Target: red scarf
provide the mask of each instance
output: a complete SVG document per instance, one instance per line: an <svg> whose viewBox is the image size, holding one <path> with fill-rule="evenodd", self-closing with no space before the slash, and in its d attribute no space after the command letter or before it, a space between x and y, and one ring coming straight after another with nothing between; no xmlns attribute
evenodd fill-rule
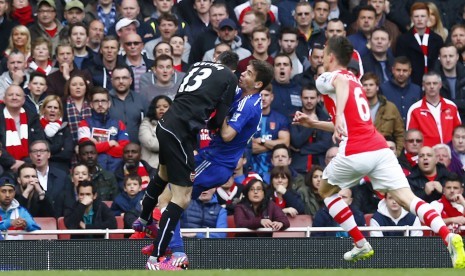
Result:
<svg viewBox="0 0 465 276"><path fill-rule="evenodd" d="M34 20L32 10L32 6L30 5L26 6L26 7L18 9L14 9L11 13L11 17L17 21L22 25L26 26L29 24L34 22Z"/></svg>
<svg viewBox="0 0 465 276"><path fill-rule="evenodd" d="M237 193L238 192L238 188L235 182L229 189L225 190L224 188L220 187L217 188L217 192L220 197L224 200L225 200L227 204L231 204L233 199Z"/></svg>
<svg viewBox="0 0 465 276"><path fill-rule="evenodd" d="M5 119L6 139L6 144L5 146L7 151L11 156L17 160L20 160L28 156L28 131L27 116L24 108L21 108L19 117L20 121L20 133L16 128L15 120L8 111L5 107L3 111Z"/></svg>
<svg viewBox="0 0 465 276"><path fill-rule="evenodd" d="M404 152L406 157L406 158L408 162L411 166L411 167L415 167L413 166L417 165L418 161L418 155L414 155L406 151Z"/></svg>
<svg viewBox="0 0 465 276"><path fill-rule="evenodd" d="M444 218L450 218L454 217L463 216L464 214L460 212L454 207L452 205L448 199L443 195L442 195L441 199L440 199L437 201L443 204L443 209L441 213L441 217Z"/></svg>
<svg viewBox="0 0 465 276"><path fill-rule="evenodd" d="M44 69L40 67L33 61L29 64L29 67L33 70L37 72L41 73L47 76L49 75L52 69L52 62L49 60L46 68Z"/></svg>
<svg viewBox="0 0 465 276"><path fill-rule="evenodd" d="M142 179L142 183L141 187L144 191L147 187L149 183L150 179L150 177L147 171L144 166L141 162L139 162L139 166L137 172L137 173ZM126 177L130 172L125 168L124 167L124 173Z"/></svg>
<svg viewBox="0 0 465 276"><path fill-rule="evenodd" d="M281 201L279 198L276 191L275 193L274 191L274 196L276 205L277 205L282 209L286 208L286 200L285 202L284 197Z"/></svg>
<svg viewBox="0 0 465 276"><path fill-rule="evenodd" d="M427 73L428 71L428 45L430 30L429 28L426 28L425 32L423 35L422 41L421 39L420 41L420 36L415 28L413 30L414 37L418 43L419 44L424 56L424 73Z"/></svg>

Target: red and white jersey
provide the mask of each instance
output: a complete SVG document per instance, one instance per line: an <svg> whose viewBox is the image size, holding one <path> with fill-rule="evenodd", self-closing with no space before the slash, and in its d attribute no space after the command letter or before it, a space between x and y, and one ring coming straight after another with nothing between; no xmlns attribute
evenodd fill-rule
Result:
<svg viewBox="0 0 465 276"><path fill-rule="evenodd" d="M324 102L326 108L330 115L333 122L335 121L336 109L336 95L333 83L337 75L341 75L349 80L349 94L345 108L343 118L347 135L347 137L343 137L339 147L339 152L347 156L360 153L379 150L387 147L387 143L383 136L377 131L371 120L369 105L362 85L356 76L351 72L347 70L338 70L322 74L317 80L316 84L319 92L323 94Z"/></svg>

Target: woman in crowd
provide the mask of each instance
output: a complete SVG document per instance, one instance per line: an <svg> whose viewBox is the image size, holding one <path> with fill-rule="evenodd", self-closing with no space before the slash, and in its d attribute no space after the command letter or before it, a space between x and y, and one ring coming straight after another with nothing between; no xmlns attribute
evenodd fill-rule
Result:
<svg viewBox="0 0 465 276"><path fill-rule="evenodd" d="M65 113L64 120L68 122L74 145L78 145L78 126L80 121L85 119L91 116L91 108L88 101L88 94L90 90L89 84L86 82L85 77L81 74L77 74L73 76L66 82L65 87L64 95L65 101Z"/></svg>
<svg viewBox="0 0 465 276"><path fill-rule="evenodd" d="M260 180L256 179L252 179L245 185L243 192L244 197L242 198L241 202L236 205L234 213L235 226L239 228L243 227L252 229L265 228L271 228L276 231L287 229L290 225L289 220L280 207L275 204L275 202L269 200L265 195L265 184ZM246 236L255 237L259 236L264 237L271 236L272 233L267 232L265 233L247 233L236 235L237 236Z"/></svg>
<svg viewBox="0 0 465 276"><path fill-rule="evenodd" d="M316 213L324 204L323 200L319 194L318 189L321 183L323 168L317 165L313 165L310 171L306 174L305 179L305 185L297 189L297 192L300 196L304 203L305 207L305 214L309 215L314 216Z"/></svg>
<svg viewBox="0 0 465 276"><path fill-rule="evenodd" d="M287 166L276 166L271 170L270 175L270 182L271 180L270 191L271 191L270 196L271 200L275 202L283 211L287 215L294 217L299 214L304 214L305 210L305 206L304 203L297 192L292 189L290 183L292 183L291 172Z"/></svg>
<svg viewBox="0 0 465 276"><path fill-rule="evenodd" d="M51 58L52 58L51 51L52 53L52 43L48 40L42 37L37 37L32 44L32 60L29 65L29 67L32 71L36 71L41 73L47 76L54 71Z"/></svg>
<svg viewBox="0 0 465 276"><path fill-rule="evenodd" d="M141 153L142 159L149 163L150 166L157 168L158 166L158 161L159 143L157 138L155 132L159 119L164 115L171 105L172 101L168 96L161 95L156 97L152 100L147 113L140 126L139 131L139 140L141 144Z"/></svg>
<svg viewBox="0 0 465 276"><path fill-rule="evenodd" d="M27 61L29 62L31 57L31 36L29 30L25 26L21 25L17 25L12 29L7 49L5 50L3 59L2 60L2 67L4 71L8 70L7 67L7 61L9 54L15 50L17 50L23 53ZM0 39L5 39L4 37Z"/></svg>
<svg viewBox="0 0 465 276"><path fill-rule="evenodd" d="M63 122L63 104L59 96L53 95L49 95L44 100L40 111L41 117L40 122L46 136L46 140L49 142L51 154L50 161L52 163L57 167L67 172L69 172L71 161L73 154L73 146L74 146L68 122Z"/></svg>
<svg viewBox="0 0 465 276"><path fill-rule="evenodd" d="M74 197L71 201L77 200L78 198L77 187L80 181L91 181L91 178L90 173L88 168L85 164L81 163L78 163L72 168L71 173L71 180L73 184L73 193Z"/></svg>
<svg viewBox="0 0 465 276"><path fill-rule="evenodd" d="M430 2L426 2L427 5L429 9L430 14L427 25L430 29L439 35L443 38L443 41L447 41L446 40L448 36L448 31L444 26L441 18L440 13L437 7L434 3Z"/></svg>

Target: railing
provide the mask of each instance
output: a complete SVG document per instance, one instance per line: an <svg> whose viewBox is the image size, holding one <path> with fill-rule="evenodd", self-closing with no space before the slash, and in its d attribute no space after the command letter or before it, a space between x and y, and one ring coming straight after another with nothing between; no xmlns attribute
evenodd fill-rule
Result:
<svg viewBox="0 0 465 276"><path fill-rule="evenodd" d="M309 227L291 227L282 231L275 231L270 228L261 228L254 230L246 228L203 228L181 229L181 233L206 233L206 238L210 238L210 233L225 233L229 232L238 233L278 232L305 232L305 237L310 237L312 232L334 232L345 231L340 227ZM131 234L135 231L131 229L110 229L98 230L94 229L90 230L86 229L76 229L72 230L68 229L69 230L38 230L30 232L13 230L2 232L5 238L9 235L58 235L63 234L67 235L74 234L82 235L91 234L105 234L105 239L109 239L109 234ZM358 228L362 231L403 231L405 236L409 236L410 232L419 230L424 231L431 231L431 227L423 226L418 227L412 226L384 226L380 227L364 226ZM465 231L465 226L461 226L457 230Z"/></svg>

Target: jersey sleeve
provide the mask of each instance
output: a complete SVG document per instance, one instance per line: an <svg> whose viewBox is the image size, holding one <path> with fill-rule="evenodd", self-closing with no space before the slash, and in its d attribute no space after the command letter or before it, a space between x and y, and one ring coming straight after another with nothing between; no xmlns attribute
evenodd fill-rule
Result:
<svg viewBox="0 0 465 276"><path fill-rule="evenodd" d="M242 129L254 116L255 112L254 112L256 108L260 109L260 113L261 111L261 107L260 105L261 101L260 99L253 103L251 99L245 99L241 100L244 102L239 103L239 106L237 110L232 114L231 115L228 123L235 131L239 133Z"/></svg>
<svg viewBox="0 0 465 276"><path fill-rule="evenodd" d="M333 85L334 78L337 76L337 72L325 72L318 77L316 81L316 86L317 88L320 93L326 95L330 94L335 93L335 88Z"/></svg>

